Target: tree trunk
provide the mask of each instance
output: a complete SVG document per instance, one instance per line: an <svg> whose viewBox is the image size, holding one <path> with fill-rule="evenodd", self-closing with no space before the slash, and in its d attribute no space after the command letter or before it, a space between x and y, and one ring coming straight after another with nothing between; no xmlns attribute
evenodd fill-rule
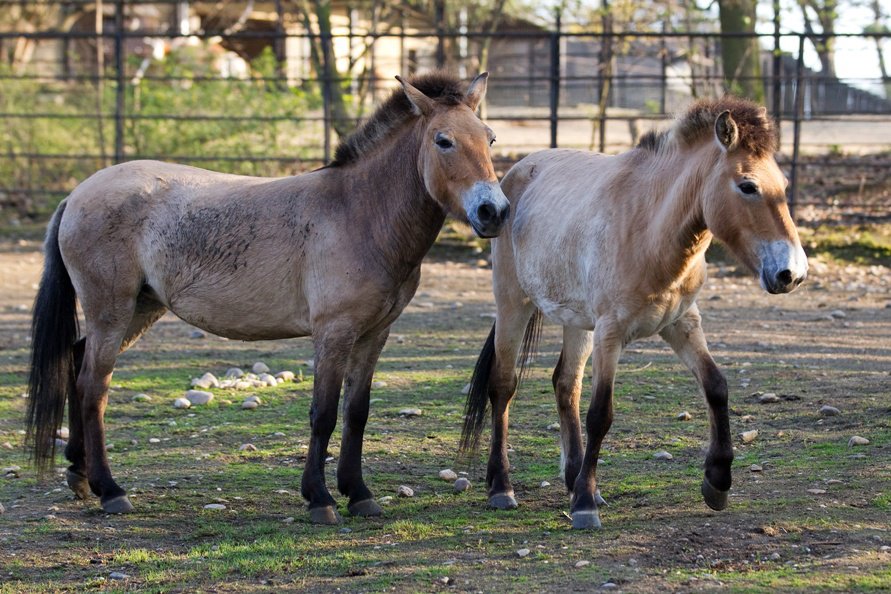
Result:
<svg viewBox="0 0 891 594"><path fill-rule="evenodd" d="M761 78L760 55L758 40L754 37L722 37L721 48L725 87L728 91L761 103L764 101L764 90ZM725 34L742 33L754 33L756 21L756 8L757 0L719 0L721 32Z"/></svg>

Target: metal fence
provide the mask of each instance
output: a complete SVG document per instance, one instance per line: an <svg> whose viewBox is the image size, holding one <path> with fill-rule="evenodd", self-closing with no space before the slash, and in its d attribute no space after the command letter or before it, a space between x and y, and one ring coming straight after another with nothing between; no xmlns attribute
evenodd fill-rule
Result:
<svg viewBox="0 0 891 594"><path fill-rule="evenodd" d="M562 146L616 152L632 147L638 135L667 119L696 96L719 94L725 84L719 61L721 43L732 36L703 32L573 32L529 26L490 33L448 29L439 20L422 29L405 25L382 32L361 25L349 10L347 23L325 37L292 30L281 3L275 1L276 17L251 28L184 31L173 22L148 23L134 17L134 10L158 3L114 1L94 13L95 28L74 19L72 27L0 31L0 50L5 58L30 43L31 58L23 66L0 64L0 208L11 217L42 217L83 178L102 166L133 159L156 158L246 174L285 175L317 167L329 160L339 130L349 129L393 88L392 75L441 66L470 76L478 69L474 48L489 44L487 67L492 73L484 115L498 134L495 158L502 172L524 154L541 148ZM765 103L780 126L782 146L778 159L790 178L789 201L799 213L808 208L841 214L886 217L891 209L891 101L860 87L890 88L889 80L841 80L810 70L805 63L806 35L777 30L763 40L762 79ZM245 71L219 56L253 56ZM316 69L310 67L312 45L320 40L322 49ZM174 17L194 3L169 2ZM891 35L876 34L843 37L882 41ZM342 56L330 55L333 47L347 48L346 68ZM790 38L796 51L781 50ZM0 1L0 9L20 3ZM77 6L71 1L45 3Z"/></svg>

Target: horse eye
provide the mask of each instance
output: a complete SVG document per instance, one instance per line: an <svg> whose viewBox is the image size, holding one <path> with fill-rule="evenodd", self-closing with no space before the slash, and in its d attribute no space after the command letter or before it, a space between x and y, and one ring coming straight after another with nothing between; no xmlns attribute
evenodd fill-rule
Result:
<svg viewBox="0 0 891 594"><path fill-rule="evenodd" d="M493 137L490 141L489 146L490 144L490 147L494 145L496 141L496 138Z"/></svg>
<svg viewBox="0 0 891 594"><path fill-rule="evenodd" d="M749 181L739 183L738 187L740 191L744 194L750 195L758 193L758 188L756 184Z"/></svg>
<svg viewBox="0 0 891 594"><path fill-rule="evenodd" d="M437 135L434 141L437 146L442 149L448 149L454 146L453 142L448 138L444 136Z"/></svg>

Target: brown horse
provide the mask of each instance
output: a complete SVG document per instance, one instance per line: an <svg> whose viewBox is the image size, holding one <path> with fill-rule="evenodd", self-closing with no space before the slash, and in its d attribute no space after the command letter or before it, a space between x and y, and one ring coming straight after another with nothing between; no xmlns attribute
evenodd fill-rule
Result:
<svg viewBox="0 0 891 594"><path fill-rule="evenodd" d="M342 142L330 166L302 175L284 178L257 178L223 174L180 165L148 161L129 162L99 171L77 187L58 207L47 232L45 268L34 309L28 430L40 470L53 462L53 435L62 421L65 398L69 401L68 485L80 497L97 494L106 513L123 513L133 509L124 491L112 478L106 454L103 415L116 358L168 310L189 323L220 336L248 341L312 336L316 363L310 419L312 433L301 486L314 522L339 522L335 501L325 486L324 465L342 386L345 400L341 453L337 469L337 488L349 498L348 512L362 517L382 513L362 478L362 444L373 372L391 326L417 290L421 261L433 243L448 213L468 222L482 238L496 235L509 215L509 205L498 184L489 155L494 133L474 114L486 91L487 74L478 75L468 86L453 77L435 72L403 84L358 131ZM86 325L83 338L78 339L75 300L80 300Z"/></svg>
<svg viewBox="0 0 891 594"><path fill-rule="evenodd" d="M768 293L786 293L797 287L806 276L807 262L785 200L786 180L773 158L777 138L764 109L743 100L727 97L695 103L666 133L645 135L638 147L615 157L570 150L543 150L522 160L510 170L501 183L514 211L509 225L493 245L494 288L497 306L496 322L477 363L468 398L462 448L475 449L483 426L488 400L492 405L493 432L487 474L490 507L508 509L518 506L508 476L507 437L508 405L517 388L516 362L523 342L522 362L536 340L540 313L563 327L563 347L553 377L560 418L563 477L571 496L572 523L575 528L599 528L596 466L601 444L613 420L612 393L618 357L629 342L659 333L697 378L710 408L711 442L706 459L702 495L709 506L720 511L727 505L733 455L728 416L727 383L708 352L695 299L706 277L705 252L714 234L757 276ZM593 398L586 417L588 446L583 451L579 410L583 370L593 350Z"/></svg>

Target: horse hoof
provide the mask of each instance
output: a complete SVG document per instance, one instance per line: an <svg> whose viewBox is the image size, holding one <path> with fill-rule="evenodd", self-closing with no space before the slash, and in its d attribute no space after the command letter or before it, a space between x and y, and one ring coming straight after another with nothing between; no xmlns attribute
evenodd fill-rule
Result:
<svg viewBox="0 0 891 594"><path fill-rule="evenodd" d="M66 476L66 481L68 486L73 492L78 499L85 500L89 498L92 493L91 492L87 478L81 474L67 469Z"/></svg>
<svg viewBox="0 0 891 594"><path fill-rule="evenodd" d="M329 525L334 525L342 523L342 519L341 517L334 507L335 506L327 506L312 508L309 510L311 523Z"/></svg>
<svg viewBox="0 0 891 594"><path fill-rule="evenodd" d="M603 497L602 497L599 489L598 488L595 492L594 497L595 503L598 507L602 506L606 506L607 504Z"/></svg>
<svg viewBox="0 0 891 594"><path fill-rule="evenodd" d="M728 497L729 491L722 491L717 489L711 485L707 478L704 477L701 488L701 493L706 504L712 509L718 511L724 510L728 505Z"/></svg>
<svg viewBox="0 0 891 594"><path fill-rule="evenodd" d="M123 514L131 512L135 509L126 495L122 495L109 500L101 502L102 508L105 513L112 514Z"/></svg>
<svg viewBox="0 0 891 594"><path fill-rule="evenodd" d="M510 510L518 508L518 503L512 494L506 493L500 493L491 496L488 500L487 507L500 510Z"/></svg>
<svg viewBox="0 0 891 594"><path fill-rule="evenodd" d="M594 509L595 510L582 510L576 511L571 513L572 524L572 528L578 530L589 530L602 528L598 510Z"/></svg>
<svg viewBox="0 0 891 594"><path fill-rule="evenodd" d="M352 516L367 517L380 516L383 512L379 504L372 499L366 499L361 501L348 505L348 511Z"/></svg>

